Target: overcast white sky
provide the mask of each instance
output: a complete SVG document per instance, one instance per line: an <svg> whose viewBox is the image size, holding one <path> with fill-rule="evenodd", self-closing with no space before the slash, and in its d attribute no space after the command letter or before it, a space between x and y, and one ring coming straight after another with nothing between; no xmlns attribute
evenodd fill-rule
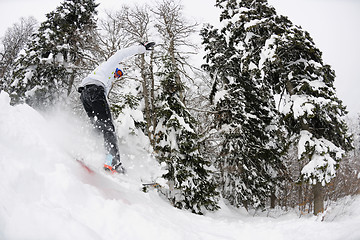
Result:
<svg viewBox="0 0 360 240"><path fill-rule="evenodd" d="M360 114L360 4L360 0L268 0L277 10L279 14L288 16L293 23L301 26L310 33L318 47L323 53L323 58L326 63L332 66L335 71L337 76L335 84L339 98L347 105L351 115ZM33 16L40 22L45 20L45 14L55 9L62 0L0 0L0 7L1 11L0 18L0 36L3 36L7 28L10 27L22 17ZM194 19L199 22L209 22L213 24L217 23L219 16L219 10L213 6L216 0L181 0L188 19ZM101 14L105 9L113 9L115 10L123 4L150 2L147 0L97 0L100 5L99 9Z"/></svg>

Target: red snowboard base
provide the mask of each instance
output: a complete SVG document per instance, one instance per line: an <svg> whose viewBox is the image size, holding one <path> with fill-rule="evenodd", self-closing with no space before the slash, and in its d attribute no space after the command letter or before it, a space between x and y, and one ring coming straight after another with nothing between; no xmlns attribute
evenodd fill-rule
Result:
<svg viewBox="0 0 360 240"><path fill-rule="evenodd" d="M77 162L90 174L94 174L95 173L94 170L93 170L84 163L83 161L76 159Z"/></svg>

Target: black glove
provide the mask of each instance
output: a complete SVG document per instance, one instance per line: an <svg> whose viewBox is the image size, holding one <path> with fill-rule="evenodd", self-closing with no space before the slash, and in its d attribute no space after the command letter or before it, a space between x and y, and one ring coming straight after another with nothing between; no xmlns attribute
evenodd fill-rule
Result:
<svg viewBox="0 0 360 240"><path fill-rule="evenodd" d="M145 50L154 50L155 42L148 42L144 43L140 43L147 49Z"/></svg>

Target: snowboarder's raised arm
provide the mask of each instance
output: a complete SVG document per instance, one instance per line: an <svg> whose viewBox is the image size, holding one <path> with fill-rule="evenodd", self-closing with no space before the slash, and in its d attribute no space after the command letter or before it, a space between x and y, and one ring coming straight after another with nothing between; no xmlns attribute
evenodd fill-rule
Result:
<svg viewBox="0 0 360 240"><path fill-rule="evenodd" d="M142 54L150 50L154 50L155 42L150 42L144 44L142 43L138 45L129 47L119 50L112 56L106 61L101 64L94 70L85 78L83 80L80 85L80 89L87 85L93 84L103 86L107 96L109 92L114 78L118 78L122 76L122 71L118 68L120 63L133 56L138 54ZM121 73L121 75L114 74L119 70Z"/></svg>
<svg viewBox="0 0 360 240"><path fill-rule="evenodd" d="M119 50L112 56L106 61L99 65L99 66L88 76L94 78L92 79L107 81L110 79L112 79L116 68L117 67L119 66L120 62L124 61L129 58L135 55L144 53L147 51L153 50L154 48L155 43L153 42L149 42L144 44L142 43L138 45L125 48Z"/></svg>
<svg viewBox="0 0 360 240"><path fill-rule="evenodd" d="M146 51L150 51L154 49L155 43L153 42L148 42L146 43L140 43L140 45L130 47L118 50L115 54L106 61L109 65L113 65L110 67L113 67L130 57L135 55L145 53Z"/></svg>
<svg viewBox="0 0 360 240"><path fill-rule="evenodd" d="M144 45L136 45L138 46L133 46L119 50L105 62L100 65L97 69L97 70L107 74L107 75L112 73L119 64L121 62L135 55L145 53L146 49Z"/></svg>

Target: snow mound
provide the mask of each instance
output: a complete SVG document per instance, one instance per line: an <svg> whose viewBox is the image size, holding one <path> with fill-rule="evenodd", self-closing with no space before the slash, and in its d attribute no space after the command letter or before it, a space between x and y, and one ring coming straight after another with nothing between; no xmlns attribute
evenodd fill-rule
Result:
<svg viewBox="0 0 360 240"><path fill-rule="evenodd" d="M141 182L155 179L163 173L161 167L143 147L147 144L142 135L125 137L124 133L129 126L124 122L117 126L122 135L120 147L122 160L128 172L125 176L112 176L105 173L101 169L104 153L102 140L94 134L87 121L64 111L55 111L50 114L40 114L26 104L11 106L8 94L1 92L0 98L0 239L93 239L160 240L164 239L186 240L190 239L219 240L242 239L311 239L316 232L316 239L360 239L359 225L360 221L360 199L356 198L334 207L327 212L323 222L317 217L299 218L296 214L279 212L276 218L258 215L254 217L242 209L234 209L221 202L222 210L201 216L173 208L162 195L153 190L146 193L141 191ZM82 160L96 172L91 174L81 167L75 159Z"/></svg>

